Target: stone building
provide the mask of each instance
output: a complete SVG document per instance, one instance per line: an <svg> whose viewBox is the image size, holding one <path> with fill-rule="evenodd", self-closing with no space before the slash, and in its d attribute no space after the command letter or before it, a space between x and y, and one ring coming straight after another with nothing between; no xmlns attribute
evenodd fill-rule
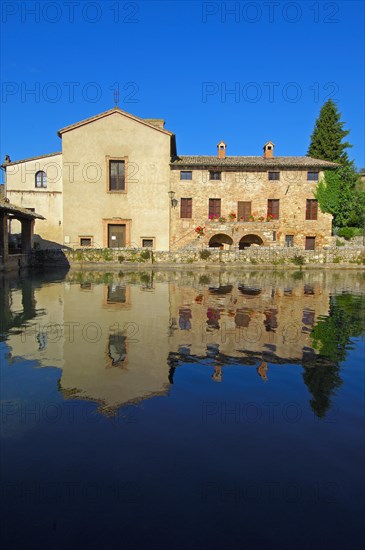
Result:
<svg viewBox="0 0 365 550"><path fill-rule="evenodd" d="M189 243L197 234L197 228L201 228L200 242L202 246L243 249L252 245L277 246L293 246L309 249L319 248L328 243L331 232L332 216L321 212L314 196L315 188L325 169L332 169L336 164L308 157L274 157L274 143L269 142L264 145L264 152L262 156L226 156L226 144L222 141L217 146L218 152L217 156L180 156L172 159L170 181L177 200L171 214L171 245L178 248Z"/></svg>
<svg viewBox="0 0 365 550"><path fill-rule="evenodd" d="M320 248L330 241L332 216L321 212L313 194L323 170L336 168L336 164L308 157L291 157L275 156L273 142L265 143L263 156L226 156L227 145L222 141L217 144L217 156L177 156L175 135L164 128L164 121L160 119L142 119L115 108L66 127L57 132L62 141L62 152L12 162L8 156L2 165L6 172L6 193L10 200L25 208L33 208L47 219L41 225L36 222L35 231L42 246L89 247L103 248L150 247L156 250L174 250L186 247L197 248L205 247L242 249L252 245L275 246L293 246L309 249Z"/></svg>

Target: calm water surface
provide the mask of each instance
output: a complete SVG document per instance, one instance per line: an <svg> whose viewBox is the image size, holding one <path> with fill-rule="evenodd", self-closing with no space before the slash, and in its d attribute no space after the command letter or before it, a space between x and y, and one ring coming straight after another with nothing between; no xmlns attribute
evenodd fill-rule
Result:
<svg viewBox="0 0 365 550"><path fill-rule="evenodd" d="M365 280L362 272L203 272L151 272L135 273L68 272L21 279L1 278L1 492L1 540L5 549L141 548L178 549L362 549L364 504L364 380Z"/></svg>

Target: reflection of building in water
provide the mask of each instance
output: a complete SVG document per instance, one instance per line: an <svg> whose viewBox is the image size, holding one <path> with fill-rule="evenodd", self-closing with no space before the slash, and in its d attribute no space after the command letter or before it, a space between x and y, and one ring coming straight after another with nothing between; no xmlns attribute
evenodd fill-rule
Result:
<svg viewBox="0 0 365 550"><path fill-rule="evenodd" d="M11 333L8 342L13 354L36 360L43 366L56 366L61 368L60 388L65 397L87 399L101 403L108 409L156 395L165 394L169 386L169 371L166 361L169 351L168 347L167 328L169 324L168 285L158 285L153 292L145 293L140 285L132 286L119 283L88 287L67 283L42 286L34 290L34 298L38 309L44 313L28 322L22 333Z"/></svg>
<svg viewBox="0 0 365 550"><path fill-rule="evenodd" d="M181 330L174 331L170 334L171 350L175 354L180 346L189 343L191 355L201 358L212 356L212 349L218 349L219 353L227 358L232 357L245 364L267 365L267 361L279 363L295 362L302 361L303 354L314 353L310 333L319 316L327 315L329 310L329 293L318 283L309 284L291 279L290 284L281 285L263 284L251 280L233 285L222 284L218 286L183 287L172 284L171 291L171 317L176 317L181 310L181 304L189 311L191 330L188 335ZM258 372L263 380L268 378L263 365Z"/></svg>
<svg viewBox="0 0 365 550"><path fill-rule="evenodd" d="M351 330L342 326L341 321L351 308L343 289L350 289L350 283L358 293L357 281L345 283L336 280L327 272L325 285L323 275L301 274L298 278L287 276L279 281L269 274L251 275L246 273L238 275L210 274L214 285L201 275L168 274L171 283L164 282L162 275L155 274L154 289L146 293L145 282L134 274L123 277L108 275L106 284L98 284L97 278L76 278L78 285L67 282L38 286L23 280L18 286L12 287L4 281L0 294L3 312L2 331L9 331L8 344L13 356L20 356L37 361L40 366L55 366L62 369L59 386L65 398L87 399L101 403L108 409L165 393L174 381L174 372L182 363L199 363L207 366L207 381L225 382L225 368L230 365L253 366L252 377L270 381L268 371L273 363L285 364L300 363L304 368L303 379L312 395L311 406L319 416L330 407L332 393L341 382L338 372L338 362L344 359ZM331 327L345 334L340 347L325 340L326 352L320 356L312 341L314 332L320 340ZM343 310L340 300L345 300ZM345 272L343 281L349 278Z"/></svg>

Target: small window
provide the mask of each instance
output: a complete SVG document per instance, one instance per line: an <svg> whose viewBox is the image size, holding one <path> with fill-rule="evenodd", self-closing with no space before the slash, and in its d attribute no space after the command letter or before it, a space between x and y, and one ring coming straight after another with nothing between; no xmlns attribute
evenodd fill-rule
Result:
<svg viewBox="0 0 365 550"><path fill-rule="evenodd" d="M268 174L268 180L271 181L279 181L280 179L280 172L276 171L269 171Z"/></svg>
<svg viewBox="0 0 365 550"><path fill-rule="evenodd" d="M28 210L32 212L35 212L35 208L29 208L31 207L25 209Z"/></svg>
<svg viewBox="0 0 365 550"><path fill-rule="evenodd" d="M80 246L85 247L91 246L92 244L92 237L80 237Z"/></svg>
<svg viewBox="0 0 365 550"><path fill-rule="evenodd" d="M279 205L280 203L279 199L269 199L268 202L268 206L267 215L272 217L272 219L279 219Z"/></svg>
<svg viewBox="0 0 365 550"><path fill-rule="evenodd" d="M317 220L318 216L318 201L315 199L307 199L306 202L306 220Z"/></svg>
<svg viewBox="0 0 365 550"><path fill-rule="evenodd" d="M307 174L307 181L318 181L318 171L308 171Z"/></svg>
<svg viewBox="0 0 365 550"><path fill-rule="evenodd" d="M143 239L142 240L142 247L149 248L153 248L153 239L151 238L145 238Z"/></svg>
<svg viewBox="0 0 365 550"><path fill-rule="evenodd" d="M180 180L192 180L192 171L180 171Z"/></svg>
<svg viewBox="0 0 365 550"><path fill-rule="evenodd" d="M275 231L273 231L273 235L272 238L273 236L272 240L275 241L277 240L277 232Z"/></svg>
<svg viewBox="0 0 365 550"><path fill-rule="evenodd" d="M192 198L181 198L180 207L180 218L192 218Z"/></svg>
<svg viewBox="0 0 365 550"><path fill-rule="evenodd" d="M43 171L38 171L35 176L35 187L38 188L47 188L47 176L45 172Z"/></svg>
<svg viewBox="0 0 365 550"><path fill-rule="evenodd" d="M125 160L110 160L109 163L109 191L125 191Z"/></svg>
<svg viewBox="0 0 365 550"><path fill-rule="evenodd" d="M221 180L221 172L219 171L209 171L209 179L212 180Z"/></svg>
<svg viewBox="0 0 365 550"><path fill-rule="evenodd" d="M294 235L285 235L285 246L288 247L293 247L294 245Z"/></svg>

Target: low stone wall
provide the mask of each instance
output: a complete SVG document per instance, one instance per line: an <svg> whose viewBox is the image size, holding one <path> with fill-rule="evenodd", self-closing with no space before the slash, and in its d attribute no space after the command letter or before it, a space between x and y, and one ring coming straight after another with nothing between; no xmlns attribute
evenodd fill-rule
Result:
<svg viewBox="0 0 365 550"><path fill-rule="evenodd" d="M160 251L151 251L147 249L97 249L84 249L63 251L70 264L76 263L81 265L102 264L108 265L115 264L154 264L158 265L169 264L191 264L208 265L237 264L281 266L291 266L337 264L350 264L365 265L365 246L346 246L334 247L313 251L308 251L297 248L277 248L258 246L253 246L244 250L238 250L232 251L211 249L175 251L170 252Z"/></svg>

